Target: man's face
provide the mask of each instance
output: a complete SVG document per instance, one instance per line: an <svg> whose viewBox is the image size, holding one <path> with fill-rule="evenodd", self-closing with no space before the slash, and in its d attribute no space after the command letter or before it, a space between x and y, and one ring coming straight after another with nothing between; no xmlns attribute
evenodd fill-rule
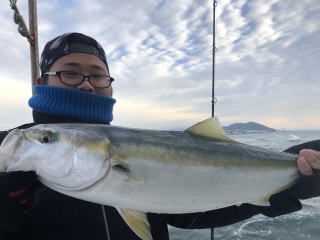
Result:
<svg viewBox="0 0 320 240"><path fill-rule="evenodd" d="M92 75L96 74L101 75L110 75L105 64L101 59L91 54L79 53L72 53L62 57L56 60L49 70L49 72L68 71L72 71L84 74L85 75ZM89 83L88 78L80 85L76 86L70 86L65 84L61 82L58 76L48 76L48 80L47 85L59 87L75 89L106 96L111 97L112 95L112 87L104 88L96 88ZM37 84L45 84L42 77L37 80Z"/></svg>

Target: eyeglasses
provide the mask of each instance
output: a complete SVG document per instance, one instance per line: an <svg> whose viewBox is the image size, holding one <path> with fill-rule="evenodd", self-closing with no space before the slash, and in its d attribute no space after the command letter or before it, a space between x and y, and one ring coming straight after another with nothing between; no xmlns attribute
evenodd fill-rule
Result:
<svg viewBox="0 0 320 240"><path fill-rule="evenodd" d="M56 72L47 72L43 75L58 76L61 82L67 85L72 86L78 86L82 84L85 80L87 78L91 85L95 87L96 88L107 88L111 86L111 84L114 80L115 79L111 77L106 75L92 74L94 75L84 75L84 74L72 71L60 71Z"/></svg>

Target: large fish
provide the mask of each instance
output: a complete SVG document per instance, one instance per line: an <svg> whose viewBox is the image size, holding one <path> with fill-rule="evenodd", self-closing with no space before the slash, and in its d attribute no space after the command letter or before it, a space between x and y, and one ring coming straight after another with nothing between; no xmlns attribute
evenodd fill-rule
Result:
<svg viewBox="0 0 320 240"><path fill-rule="evenodd" d="M17 129L10 132L3 142L0 148L0 171L35 171L43 184L61 193L77 198L97 203L116 207L126 222L141 239L152 239L149 224L144 213L148 212L163 213L184 213L201 212L246 202L264 205L268 202L269 196L287 188L295 182L299 176L296 167L297 155L276 152L235 142L225 135L216 118L210 118L193 126L185 131L162 131L133 129L106 125L86 124L49 124L39 125L23 130Z"/></svg>

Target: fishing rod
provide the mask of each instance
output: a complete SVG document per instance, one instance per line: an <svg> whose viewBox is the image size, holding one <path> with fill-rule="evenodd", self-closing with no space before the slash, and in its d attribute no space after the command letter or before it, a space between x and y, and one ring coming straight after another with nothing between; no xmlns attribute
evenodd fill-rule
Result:
<svg viewBox="0 0 320 240"><path fill-rule="evenodd" d="M215 43L215 12L217 4L217 0L213 0L213 35L212 52L212 98L211 102L212 108L212 117L214 117L214 107L217 100L215 96L215 59L215 54L217 50ZM211 240L214 240L214 228L211 228Z"/></svg>
<svg viewBox="0 0 320 240"><path fill-rule="evenodd" d="M16 4L18 0L9 0L11 9L14 11L14 21L18 26L18 32L24 37L26 37L30 45L31 70L32 95L34 95L34 92L33 87L36 83L36 79L40 76L39 71L39 61L38 38L37 15L37 5L36 0L28 0L29 20L29 26L30 30L28 30L28 29L23 18L20 13Z"/></svg>
<svg viewBox="0 0 320 240"><path fill-rule="evenodd" d="M214 107L217 101L217 99L215 96L215 54L217 50L215 42L215 10L217 5L217 1L215 0L213 2L213 34L212 59L212 98L211 102L212 106L212 117L214 117Z"/></svg>

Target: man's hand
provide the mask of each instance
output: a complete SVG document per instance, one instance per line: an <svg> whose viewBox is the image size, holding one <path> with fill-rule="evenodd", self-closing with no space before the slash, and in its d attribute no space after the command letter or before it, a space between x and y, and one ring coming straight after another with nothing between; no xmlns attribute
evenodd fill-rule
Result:
<svg viewBox="0 0 320 240"><path fill-rule="evenodd" d="M301 174L306 175L311 175L315 173L315 170L320 170L320 152L318 151L307 149L302 149L299 154L299 157L297 163L298 170L299 170Z"/></svg>

